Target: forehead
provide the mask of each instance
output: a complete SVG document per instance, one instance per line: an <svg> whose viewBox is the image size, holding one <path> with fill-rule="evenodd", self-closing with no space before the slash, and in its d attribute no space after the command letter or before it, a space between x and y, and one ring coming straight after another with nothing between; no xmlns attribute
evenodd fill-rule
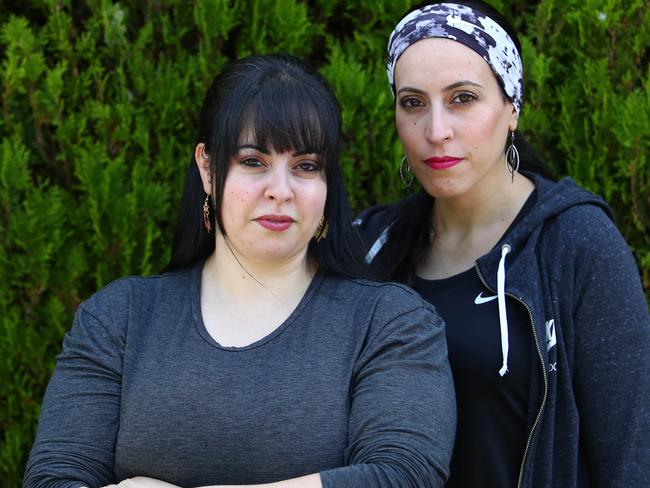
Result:
<svg viewBox="0 0 650 488"><path fill-rule="evenodd" d="M405 50L396 63L395 72L395 82L397 91L404 86L411 86L420 88L431 84L441 84L445 86L449 84L464 80L468 80L486 87L499 88L496 79L489 65L478 53L461 43L450 39L440 38L429 38L418 41Z"/></svg>

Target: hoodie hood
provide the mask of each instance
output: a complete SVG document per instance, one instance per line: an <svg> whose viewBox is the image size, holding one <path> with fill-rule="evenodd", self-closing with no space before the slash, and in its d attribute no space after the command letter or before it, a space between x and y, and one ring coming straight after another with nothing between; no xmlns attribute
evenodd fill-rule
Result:
<svg viewBox="0 0 650 488"><path fill-rule="evenodd" d="M525 277L529 259L534 259L535 251L534 247L538 239L543 238L543 230L546 224L554 219L564 212L578 205L592 205L601 208L613 222L613 215L609 207L602 198L578 186L572 178L567 177L555 183L533 173L526 173L526 176L534 182L537 192L537 202L526 216L500 240L499 244L487 254L478 259L477 264L478 269L488 287L496 291L497 287L497 270L502 253L502 247L506 244L511 247L507 257L508 269L521 271Z"/></svg>
<svg viewBox="0 0 650 488"><path fill-rule="evenodd" d="M537 252L538 245L544 238L544 229L545 225L567 210L579 205L594 205L603 209L609 218L613 220L611 211L602 198L577 186L571 178L565 178L556 184L534 174L525 174L535 183L538 199L534 206L521 222L507 233L491 251L476 262L476 268L480 278L486 286L496 293L498 302L502 355L503 361L499 373L502 377L508 372L509 338L508 318L506 307L506 295L512 296L521 302L528 310L534 325L538 322L530 311L539 310L542 304L526 302L520 297L539 297L534 288L538 286L537 281L526 279L535 268L538 257ZM509 277L518 277L513 282Z"/></svg>

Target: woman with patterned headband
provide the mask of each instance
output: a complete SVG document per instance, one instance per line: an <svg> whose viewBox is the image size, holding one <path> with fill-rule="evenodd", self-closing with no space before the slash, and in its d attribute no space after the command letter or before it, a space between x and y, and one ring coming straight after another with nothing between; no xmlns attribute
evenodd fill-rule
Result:
<svg viewBox="0 0 650 488"><path fill-rule="evenodd" d="M523 101L521 49L514 30L500 14L484 2L465 1L454 3L433 3L411 11L397 25L389 39L387 73L395 101L396 128L405 152L399 172L408 187L415 176L423 190L395 204L367 209L357 220L369 243L366 259L398 281L411 285L435 306L446 322L449 355L457 393L458 425L448 487L533 487L650 486L650 320L635 261L602 199L578 187L569 177L555 183L530 155L517 128Z"/></svg>

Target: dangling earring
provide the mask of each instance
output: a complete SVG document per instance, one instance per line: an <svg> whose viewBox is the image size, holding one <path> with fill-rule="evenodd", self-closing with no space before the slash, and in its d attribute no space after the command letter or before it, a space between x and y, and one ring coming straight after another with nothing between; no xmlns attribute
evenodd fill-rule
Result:
<svg viewBox="0 0 650 488"><path fill-rule="evenodd" d="M203 212L204 226L208 233L212 232L211 231L211 224L209 214L210 209L209 200L209 195L206 195L206 198L203 207Z"/></svg>
<svg viewBox="0 0 650 488"><path fill-rule="evenodd" d="M329 228L328 223L325 219L323 215L320 220L319 225L314 235L314 238L319 242L327 237L328 232Z"/></svg>
<svg viewBox="0 0 650 488"><path fill-rule="evenodd" d="M518 151L514 143L515 136L514 135L514 131L510 132L511 138L511 143L507 149L506 154L506 158L505 162L507 170L511 176L512 183L514 181L514 176L517 172L519 168L520 160Z"/></svg>
<svg viewBox="0 0 650 488"><path fill-rule="evenodd" d="M401 161L399 168L399 174L401 179L403 183L406 188L410 187L413 181L414 177L409 164L407 160L405 155Z"/></svg>

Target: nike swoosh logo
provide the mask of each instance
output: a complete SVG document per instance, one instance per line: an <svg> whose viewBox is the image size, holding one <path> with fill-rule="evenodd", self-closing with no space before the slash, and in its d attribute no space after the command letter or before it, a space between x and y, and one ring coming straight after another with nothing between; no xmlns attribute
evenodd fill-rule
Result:
<svg viewBox="0 0 650 488"><path fill-rule="evenodd" d="M474 303L478 305L486 303L491 301L497 299L497 296L490 296L484 297L482 296L482 292L480 292L478 296L475 299Z"/></svg>

